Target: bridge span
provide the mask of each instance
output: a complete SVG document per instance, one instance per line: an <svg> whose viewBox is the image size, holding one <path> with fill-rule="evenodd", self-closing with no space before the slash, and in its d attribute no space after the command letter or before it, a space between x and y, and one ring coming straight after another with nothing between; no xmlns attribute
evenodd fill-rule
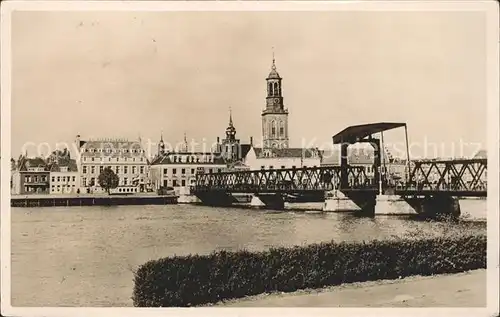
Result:
<svg viewBox="0 0 500 317"><path fill-rule="evenodd" d="M382 156L381 152L383 136L382 132L399 127L404 127L406 133L406 123L378 123L373 124L348 127L333 137L333 142L341 146L340 166L328 166L263 170L244 170L202 174L198 174L192 192L205 204L215 206L228 206L236 201L232 194L242 193L256 195L268 208L279 209L284 208L284 202L291 197L303 202L324 201L326 192L338 190L360 207L362 215L374 216L378 195L396 195L412 206L416 212L431 215L449 214L457 217L460 213L458 197L487 197L487 188L485 179L487 168L487 159L435 160L407 160L405 179L397 182L390 180L381 168ZM364 167L349 165L347 161L347 149L349 145L361 142L370 143L374 149L373 177L368 177ZM374 133L381 133L381 138L373 138Z"/></svg>

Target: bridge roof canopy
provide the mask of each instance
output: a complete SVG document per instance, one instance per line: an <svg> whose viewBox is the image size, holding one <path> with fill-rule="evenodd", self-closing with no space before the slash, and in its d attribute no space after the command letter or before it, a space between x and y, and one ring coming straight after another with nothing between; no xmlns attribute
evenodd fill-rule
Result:
<svg viewBox="0 0 500 317"><path fill-rule="evenodd" d="M333 136L333 143L336 144L347 142L352 144L373 134L397 128L406 126L406 123L384 122L374 123L350 126L341 131Z"/></svg>

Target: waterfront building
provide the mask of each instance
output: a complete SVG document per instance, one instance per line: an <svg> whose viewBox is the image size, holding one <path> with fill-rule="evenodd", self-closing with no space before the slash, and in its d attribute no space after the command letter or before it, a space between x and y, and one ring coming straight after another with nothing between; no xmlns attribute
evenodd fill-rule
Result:
<svg viewBox="0 0 500 317"><path fill-rule="evenodd" d="M291 148L260 148L252 146L245 157L244 162L245 165L250 167L251 170L296 168L311 167L320 167L322 154L318 149L312 148L313 149Z"/></svg>
<svg viewBox="0 0 500 317"><path fill-rule="evenodd" d="M205 152L187 151L186 147L179 152L159 152L157 156L151 162L149 175L153 188L158 189L164 187L171 187L175 189L177 195L190 195L190 186L194 186L197 173L204 173L221 172L227 170L227 165L220 152Z"/></svg>
<svg viewBox="0 0 500 317"><path fill-rule="evenodd" d="M79 156L77 160L77 164L80 177L80 188L87 193L103 193L106 191L100 187L98 183L98 178L100 174L105 168L110 167L119 178L119 186L113 192L122 193L131 193L142 192L146 190L148 170L148 162L145 151L139 141L131 141L123 139L103 139L83 141L78 135L76 142L79 149Z"/></svg>
<svg viewBox="0 0 500 317"><path fill-rule="evenodd" d="M364 170L368 181L373 181L375 173L374 158L374 152L372 148L357 147L355 146L348 149L347 163L352 166L362 167ZM393 158L389 151L386 149L381 168L382 173L386 176L388 182L393 185L396 185L405 179L406 171L407 171L406 160L395 158ZM335 147L335 148L328 151L324 151L321 166L340 166L340 148Z"/></svg>
<svg viewBox="0 0 500 317"><path fill-rule="evenodd" d="M75 160L71 159L68 164L61 163L57 164L53 164L50 168L50 194L73 194L79 192L80 184L80 177Z"/></svg>
<svg viewBox="0 0 500 317"><path fill-rule="evenodd" d="M48 194L50 190L50 184L49 177L50 173L47 169L45 161L41 158L28 158L25 156L21 156L18 161L17 168L12 173L12 194L15 195L44 194Z"/></svg>

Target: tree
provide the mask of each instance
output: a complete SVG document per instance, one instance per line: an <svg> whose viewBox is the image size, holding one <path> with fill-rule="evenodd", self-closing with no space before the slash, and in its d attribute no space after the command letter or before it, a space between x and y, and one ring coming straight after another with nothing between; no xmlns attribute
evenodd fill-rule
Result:
<svg viewBox="0 0 500 317"><path fill-rule="evenodd" d="M104 189L105 189L108 194L110 194L110 190L114 188L118 187L119 182L119 178L115 173L110 167L106 167L100 174L98 178L98 184Z"/></svg>

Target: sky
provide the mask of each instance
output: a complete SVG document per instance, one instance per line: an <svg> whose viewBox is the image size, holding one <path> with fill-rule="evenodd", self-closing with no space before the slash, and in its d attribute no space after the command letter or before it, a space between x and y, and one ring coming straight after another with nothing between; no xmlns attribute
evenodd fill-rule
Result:
<svg viewBox="0 0 500 317"><path fill-rule="evenodd" d="M350 125L382 121L407 123L412 156L467 156L486 146L486 73L485 16L480 12L141 12L41 12L14 12L12 18L12 153L15 158L27 149L29 155L38 155L37 145L48 144L53 151L59 142L72 143L78 133L83 138L122 138L158 141L162 130L164 141L174 144L182 141L186 132L188 140L214 142L218 135L223 139L231 107L238 138L245 144L252 135L256 144L261 138L261 112L265 108L266 78L270 70L274 51L277 69L283 79L284 104L289 111L290 146L313 145L323 148L329 147L333 135ZM383 134L387 144L402 144L405 140L404 129Z"/></svg>

